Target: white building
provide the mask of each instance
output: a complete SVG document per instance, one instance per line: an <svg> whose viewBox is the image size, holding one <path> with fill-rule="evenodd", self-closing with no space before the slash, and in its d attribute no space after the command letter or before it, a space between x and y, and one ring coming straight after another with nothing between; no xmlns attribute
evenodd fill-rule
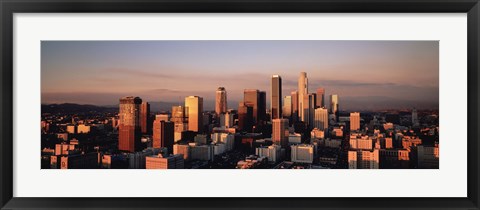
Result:
<svg viewBox="0 0 480 210"><path fill-rule="evenodd" d="M234 134L226 133L213 133L211 136L212 140L212 143L221 143L225 144L226 148L226 151L230 151L233 150L234 146L234 142L235 138Z"/></svg>
<svg viewBox="0 0 480 210"><path fill-rule="evenodd" d="M300 144L301 142L302 135L298 133L291 133L290 135L289 133L288 139L288 143L291 144Z"/></svg>
<svg viewBox="0 0 480 210"><path fill-rule="evenodd" d="M291 160L292 162L305 163L313 163L314 155L314 146L312 145L305 144L301 144L299 145L292 145L291 148Z"/></svg>
<svg viewBox="0 0 480 210"><path fill-rule="evenodd" d="M280 157L281 147L278 145L272 145L268 146L265 146L256 148L256 155L260 157L266 157L268 158L268 162L273 163L279 162L280 161Z"/></svg>

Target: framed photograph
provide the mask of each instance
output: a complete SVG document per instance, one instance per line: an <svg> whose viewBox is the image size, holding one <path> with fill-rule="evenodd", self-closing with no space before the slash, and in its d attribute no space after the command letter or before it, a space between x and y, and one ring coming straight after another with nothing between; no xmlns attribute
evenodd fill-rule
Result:
<svg viewBox="0 0 480 210"><path fill-rule="evenodd" d="M410 209L479 209L478 159L479 19L480 6L478 0L388 1L224 1L105 0L82 1L1 1L1 128L0 209L198 209L332 209L381 208Z"/></svg>

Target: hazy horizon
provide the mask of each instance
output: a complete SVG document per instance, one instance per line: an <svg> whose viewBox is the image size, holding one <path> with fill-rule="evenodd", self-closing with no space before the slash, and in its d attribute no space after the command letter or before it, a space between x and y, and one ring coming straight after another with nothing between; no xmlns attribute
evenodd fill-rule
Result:
<svg viewBox="0 0 480 210"><path fill-rule="evenodd" d="M380 109L385 106L393 108L438 108L439 96L439 46L437 41L42 41L41 58L42 104L63 103L89 104L102 106L118 104L119 97L130 95L137 96L148 102L158 102L183 103L185 96L198 95L204 98L206 111L212 109L216 89L221 86L226 88L229 108L236 109L243 96L243 89L258 89L267 92L267 104L270 104L270 81L272 75L277 74L282 77L282 98L297 88L297 83L300 72L306 72L309 79L309 92L316 92L317 88L322 87L326 89L325 98L327 103L329 94L338 94L340 98L340 109L357 110Z"/></svg>

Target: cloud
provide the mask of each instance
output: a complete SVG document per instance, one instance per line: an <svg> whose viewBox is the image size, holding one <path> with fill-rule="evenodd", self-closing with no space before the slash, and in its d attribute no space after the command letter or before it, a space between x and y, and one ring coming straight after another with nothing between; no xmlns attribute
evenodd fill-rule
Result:
<svg viewBox="0 0 480 210"><path fill-rule="evenodd" d="M163 73L146 71L137 69L123 68L106 68L104 70L112 74L122 74L128 76L140 77L157 78L171 78L172 76L173 75Z"/></svg>

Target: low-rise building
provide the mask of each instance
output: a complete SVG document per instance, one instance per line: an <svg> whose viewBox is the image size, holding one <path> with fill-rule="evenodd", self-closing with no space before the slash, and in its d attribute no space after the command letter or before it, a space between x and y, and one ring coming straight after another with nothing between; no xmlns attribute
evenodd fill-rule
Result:
<svg viewBox="0 0 480 210"><path fill-rule="evenodd" d="M348 157L349 169L379 169L379 150L377 149L372 150L374 151L358 150L354 150L348 151Z"/></svg>
<svg viewBox="0 0 480 210"><path fill-rule="evenodd" d="M255 154L260 157L267 157L269 163L275 163L280 161L281 160L280 155L281 157L281 146L277 145L271 145L269 146L264 146L256 148L256 152Z"/></svg>
<svg viewBox="0 0 480 210"><path fill-rule="evenodd" d="M314 157L314 146L309 144L301 144L297 145L292 145L291 148L291 160L292 162L305 163L313 163Z"/></svg>
<svg viewBox="0 0 480 210"><path fill-rule="evenodd" d="M184 162L183 155L180 154L167 156L164 157L164 156L160 154L158 155L154 155L146 157L146 169L183 169L184 167Z"/></svg>

